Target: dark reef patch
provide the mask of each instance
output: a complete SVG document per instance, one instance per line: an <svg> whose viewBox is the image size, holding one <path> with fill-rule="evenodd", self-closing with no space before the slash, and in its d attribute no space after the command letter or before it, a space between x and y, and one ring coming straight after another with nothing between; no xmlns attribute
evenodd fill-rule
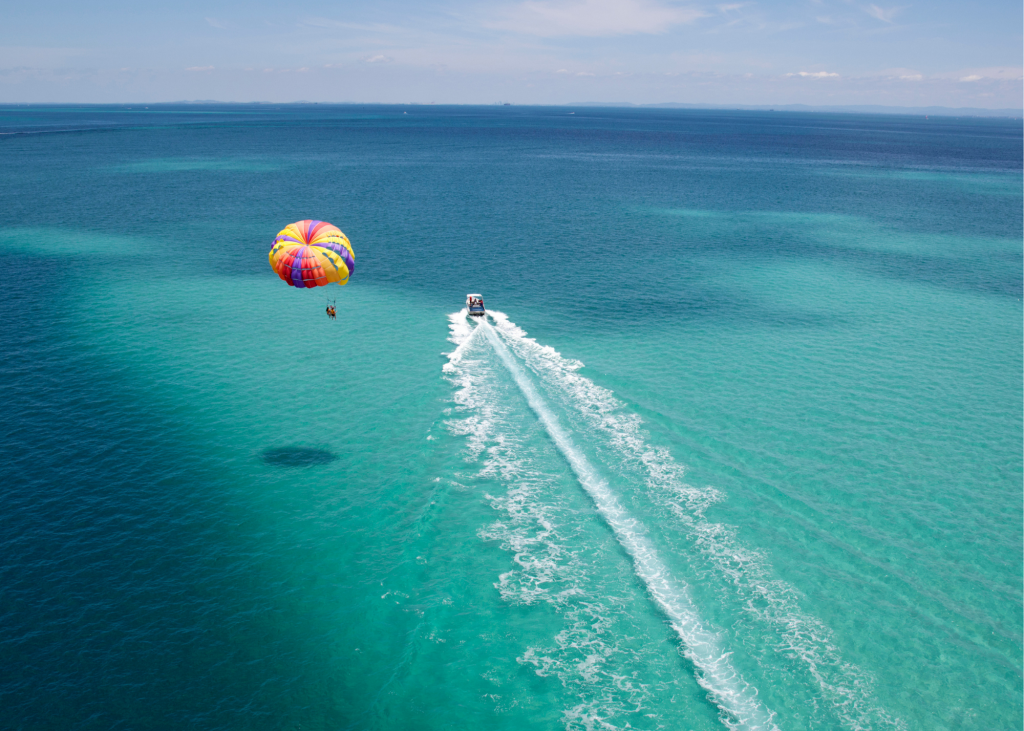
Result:
<svg viewBox="0 0 1024 731"><path fill-rule="evenodd" d="M262 452L261 458L264 463L281 467L302 467L320 465L331 463L337 459L337 455L329 451L323 449L303 447L282 447L269 449Z"/></svg>

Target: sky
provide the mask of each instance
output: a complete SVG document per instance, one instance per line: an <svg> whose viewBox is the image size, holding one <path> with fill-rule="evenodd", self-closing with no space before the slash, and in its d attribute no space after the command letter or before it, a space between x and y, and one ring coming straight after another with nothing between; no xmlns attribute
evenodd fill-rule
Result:
<svg viewBox="0 0 1024 731"><path fill-rule="evenodd" d="M1019 108L1023 106L1024 9L1020 0L950 1L833 0L689 2L670 0L378 0L374 3L308 0L139 3L126 1L0 0L0 103L132 103L188 100L475 104L560 104L581 102L676 103L728 105L866 105Z"/></svg>

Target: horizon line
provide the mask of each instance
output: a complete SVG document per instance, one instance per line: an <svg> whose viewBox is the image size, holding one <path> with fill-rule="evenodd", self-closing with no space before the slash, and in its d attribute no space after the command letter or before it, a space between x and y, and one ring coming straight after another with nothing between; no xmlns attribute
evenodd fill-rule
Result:
<svg viewBox="0 0 1024 731"><path fill-rule="evenodd" d="M312 105L339 106L447 106L483 107L502 106L555 108L569 107L584 108L645 108L738 111L769 111L883 114L915 114L945 116L984 116L1017 119L1024 117L1024 108L947 107L939 105L917 106L904 106L873 104L820 105L802 103L772 104L722 104L667 102L647 103L588 101L584 102L567 102L555 104L502 102L471 103L467 102L382 102L293 100L280 102L262 100L242 101L207 100L194 100L111 102L0 102L0 106L42 107L47 106L102 106L185 105Z"/></svg>

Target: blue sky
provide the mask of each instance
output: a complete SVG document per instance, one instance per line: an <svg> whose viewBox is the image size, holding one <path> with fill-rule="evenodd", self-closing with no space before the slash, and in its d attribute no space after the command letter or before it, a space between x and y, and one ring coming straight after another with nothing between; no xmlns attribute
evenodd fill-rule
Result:
<svg viewBox="0 0 1024 731"><path fill-rule="evenodd" d="M687 2L668 0L513 0L509 2L474 2L467 0L382 0L374 3L320 2L178 2L156 5L134 2L67 2L2 0L0 31L0 102L147 102L201 99L232 101L316 101L557 104L584 101L737 104L867 104L1003 108L1021 108L1024 11L1020 0L981 3L836 0Z"/></svg>

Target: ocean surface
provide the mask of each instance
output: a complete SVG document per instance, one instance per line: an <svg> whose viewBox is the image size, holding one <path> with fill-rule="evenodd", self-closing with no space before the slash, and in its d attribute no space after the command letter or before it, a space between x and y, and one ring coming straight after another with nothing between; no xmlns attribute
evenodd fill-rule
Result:
<svg viewBox="0 0 1024 731"><path fill-rule="evenodd" d="M2 729L512 729L816 729L997 730L1022 728L1022 524L1022 124L1020 120L756 112L486 107L272 105L0 107L0 723ZM348 287L297 291L271 272L266 255L278 230L304 217L334 222L352 239L357 267ZM491 317L471 322L462 309L467 292L482 293ZM324 315L328 296L337 302L338 320Z"/></svg>

